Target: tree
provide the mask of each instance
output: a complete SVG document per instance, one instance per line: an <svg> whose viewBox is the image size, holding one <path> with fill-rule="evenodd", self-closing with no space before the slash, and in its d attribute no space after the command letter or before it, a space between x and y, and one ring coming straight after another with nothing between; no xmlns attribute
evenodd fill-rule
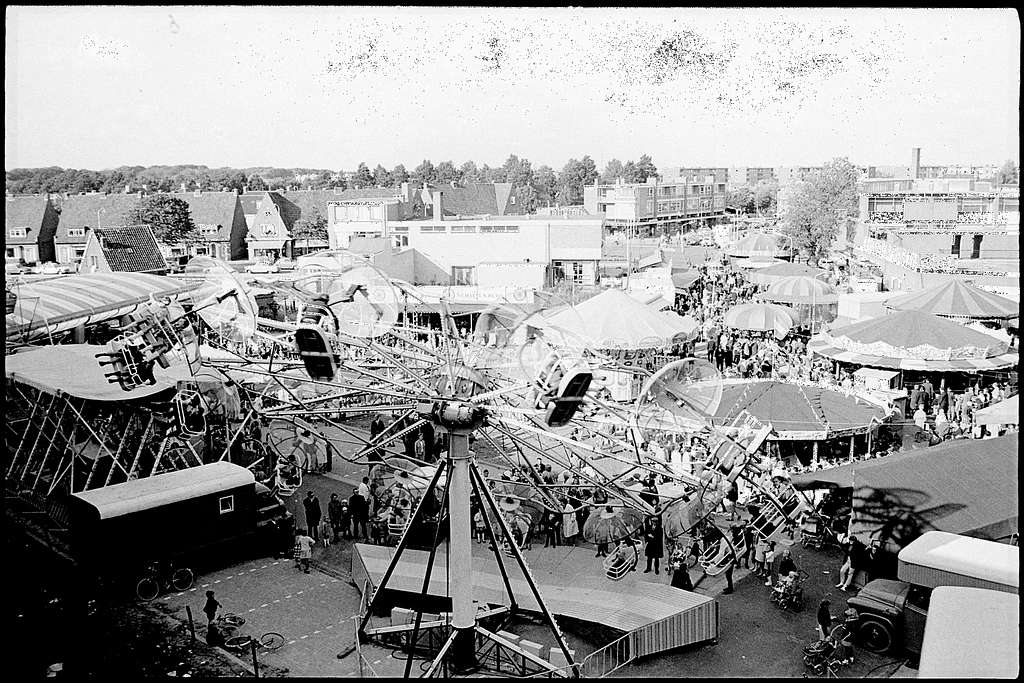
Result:
<svg viewBox="0 0 1024 683"><path fill-rule="evenodd" d="M461 165L459 170L462 183L470 184L482 182L482 176L474 161L467 161Z"/></svg>
<svg viewBox="0 0 1024 683"><path fill-rule="evenodd" d="M555 200L558 190L558 183L556 174L552 168L546 165L542 165L536 170L534 180L534 186L537 192L537 198L538 204L550 204Z"/></svg>
<svg viewBox="0 0 1024 683"><path fill-rule="evenodd" d="M1019 183L1019 170L1017 165L1012 159L1008 159L1002 166L997 173L996 178L998 184Z"/></svg>
<svg viewBox="0 0 1024 683"><path fill-rule="evenodd" d="M397 164L391 172L391 182L395 185L400 185L408 181L410 177L403 164Z"/></svg>
<svg viewBox="0 0 1024 683"><path fill-rule="evenodd" d="M360 189L369 187L374 184L374 178L365 162L361 162L358 166L355 174L352 180L352 184L355 188Z"/></svg>
<svg viewBox="0 0 1024 683"><path fill-rule="evenodd" d="M627 161L623 168L622 175L624 182L629 183L637 183L642 182L640 179L640 172L636 163L632 161Z"/></svg>
<svg viewBox="0 0 1024 683"><path fill-rule="evenodd" d="M828 163L819 171L797 185L787 206L783 220L783 232L793 238L794 247L804 254L815 264L825 255L838 235L848 236L858 209L857 183L860 171L845 158L840 158Z"/></svg>
<svg viewBox="0 0 1024 683"><path fill-rule="evenodd" d="M384 188L392 187L392 174L385 169L381 164L378 164L373 171L373 177L375 185Z"/></svg>
<svg viewBox="0 0 1024 683"><path fill-rule="evenodd" d="M727 205L740 213L748 214L755 212L755 195L753 190L748 186L740 186L730 191L727 200Z"/></svg>
<svg viewBox="0 0 1024 683"><path fill-rule="evenodd" d="M592 184L597 179L598 175L594 161L588 156L584 156L581 160L571 159L567 162L559 176L559 190L558 195L559 201L568 205L580 205L583 200L583 187Z"/></svg>
<svg viewBox="0 0 1024 683"><path fill-rule="evenodd" d="M260 175L254 173L248 176L246 185L250 191L264 191L268 189L267 184Z"/></svg>
<svg viewBox="0 0 1024 683"><path fill-rule="evenodd" d="M778 181L774 179L762 179L753 189L753 209L758 212L771 215L775 213L779 189Z"/></svg>
<svg viewBox="0 0 1024 683"><path fill-rule="evenodd" d="M144 225L150 227L159 243L169 246L185 243L190 244L200 241L201 237L191 216L188 203L182 199L164 194L149 195L126 214L126 222L131 225Z"/></svg>
<svg viewBox="0 0 1024 683"><path fill-rule="evenodd" d="M308 254L309 248L309 240L313 239L318 240L328 240L327 218L323 216L315 206L309 211L308 215L304 213L293 225L292 232L293 238L298 239L303 239L305 242L305 250Z"/></svg>
<svg viewBox="0 0 1024 683"><path fill-rule="evenodd" d="M518 188L532 185L533 179L533 172L531 163L526 159L520 159L512 153L502 166L504 178L504 182L512 183L514 187Z"/></svg>
<svg viewBox="0 0 1024 683"><path fill-rule="evenodd" d="M644 153L640 158L636 165L637 171L638 182L646 182L648 179L657 177L657 170L650 156Z"/></svg>
<svg viewBox="0 0 1024 683"><path fill-rule="evenodd" d="M600 182L606 184L613 184L619 179L624 178L624 168L622 163L620 160L613 158L606 164L606 168L600 177Z"/></svg>
<svg viewBox="0 0 1024 683"><path fill-rule="evenodd" d="M460 177L459 172L455 167L452 161L442 161L435 167L434 172L435 182L439 184L449 184L453 182L458 182Z"/></svg>
<svg viewBox="0 0 1024 683"><path fill-rule="evenodd" d="M411 179L419 181L423 183L435 183L436 170L433 164L430 160L425 159L422 163L415 168L411 175Z"/></svg>

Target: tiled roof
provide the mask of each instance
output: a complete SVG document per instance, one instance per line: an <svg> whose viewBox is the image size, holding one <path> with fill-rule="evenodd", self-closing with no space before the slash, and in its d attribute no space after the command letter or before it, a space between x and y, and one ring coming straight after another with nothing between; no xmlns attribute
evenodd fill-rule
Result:
<svg viewBox="0 0 1024 683"><path fill-rule="evenodd" d="M301 209L296 205L277 191L266 192L266 199L274 203L278 207L283 223L290 232L294 224L301 216Z"/></svg>
<svg viewBox="0 0 1024 683"><path fill-rule="evenodd" d="M5 208L5 232L4 239L6 244L36 244L39 239L48 200L46 196L40 196L15 197L7 197ZM13 228L27 228L26 237L12 237L8 232Z"/></svg>
<svg viewBox="0 0 1024 683"><path fill-rule="evenodd" d="M220 226L215 234L208 234L204 236L211 241L228 241L231 236L231 229L239 196L234 192L203 192L199 195L189 192L185 193L167 193L171 196L183 200L188 203L191 216L198 229L199 225L215 225Z"/></svg>
<svg viewBox="0 0 1024 683"><path fill-rule="evenodd" d="M447 216L462 215L502 215L511 190L511 185L507 183L490 184L443 185L431 186L429 192L421 192L425 204L432 208L434 192L440 191L442 195L443 214ZM499 203L499 195L502 199Z"/></svg>
<svg viewBox="0 0 1024 683"><path fill-rule="evenodd" d="M126 215L141 201L138 194L89 194L87 195L71 195L61 200L60 218L55 238L56 244L81 244L85 242L85 237L68 237L67 231L71 228L97 228L97 211L101 208L105 210L99 216L101 226L123 226L126 221Z"/></svg>
<svg viewBox="0 0 1024 683"><path fill-rule="evenodd" d="M100 241L100 246L111 270L117 272L148 272L168 269L167 265L151 229L146 226L130 226L126 227L104 228L93 232Z"/></svg>
<svg viewBox="0 0 1024 683"><path fill-rule="evenodd" d="M256 213L260 202L266 193L264 192L250 192L239 195L238 199L242 206L244 215L249 216Z"/></svg>

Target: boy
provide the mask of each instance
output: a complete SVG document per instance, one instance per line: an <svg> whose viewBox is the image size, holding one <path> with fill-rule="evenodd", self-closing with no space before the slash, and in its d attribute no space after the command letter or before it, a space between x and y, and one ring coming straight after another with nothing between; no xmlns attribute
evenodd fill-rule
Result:
<svg viewBox="0 0 1024 683"><path fill-rule="evenodd" d="M476 541L479 544L483 543L485 539L485 530L486 526L482 511L478 509L474 515L474 521Z"/></svg>

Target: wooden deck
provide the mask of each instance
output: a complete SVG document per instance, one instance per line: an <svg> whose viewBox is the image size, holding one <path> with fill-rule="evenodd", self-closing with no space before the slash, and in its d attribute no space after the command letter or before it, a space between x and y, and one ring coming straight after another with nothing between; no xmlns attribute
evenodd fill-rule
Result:
<svg viewBox="0 0 1024 683"><path fill-rule="evenodd" d="M718 638L717 604L713 598L674 588L667 584L644 582L628 578L615 582L609 580L566 576L563 583L553 583L550 575L537 584L548 608L557 615L610 628L625 635L658 623L673 624L660 638L666 647L654 647L655 652ZM353 548L352 579L361 590L366 581L373 587L381 580L392 558L395 548L384 546L357 544ZM473 598L480 603L505 605L509 603L501 576L494 560L474 557ZM428 553L424 551L406 550L388 583L388 589L417 593L421 591ZM518 567L510 557L506 565L519 608L526 611L539 612L539 607ZM444 552L438 552L428 591L433 597L447 597L447 575Z"/></svg>

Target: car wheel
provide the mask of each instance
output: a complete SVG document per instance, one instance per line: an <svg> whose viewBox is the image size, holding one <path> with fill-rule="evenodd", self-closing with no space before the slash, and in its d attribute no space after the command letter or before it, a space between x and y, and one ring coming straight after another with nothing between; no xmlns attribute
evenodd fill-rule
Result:
<svg viewBox="0 0 1024 683"><path fill-rule="evenodd" d="M868 650L877 654L884 654L891 648L894 638L891 627L887 624L879 620L870 617L862 620L857 629L857 635L863 647Z"/></svg>

